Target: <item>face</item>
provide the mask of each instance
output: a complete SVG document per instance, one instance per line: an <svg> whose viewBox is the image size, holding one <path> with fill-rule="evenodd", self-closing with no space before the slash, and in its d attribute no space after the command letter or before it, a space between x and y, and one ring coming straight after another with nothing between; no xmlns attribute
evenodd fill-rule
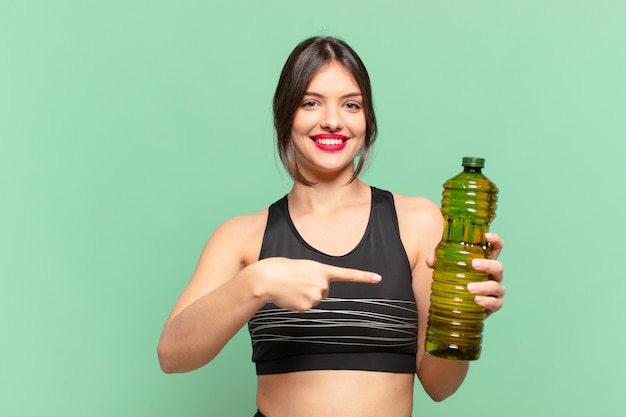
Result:
<svg viewBox="0 0 626 417"><path fill-rule="evenodd" d="M293 119L291 134L298 167L306 179L315 180L327 175L347 175L351 177L354 172L353 160L363 145L366 132L366 124L362 94L353 76L340 64L333 62L321 68L310 82Z"/></svg>

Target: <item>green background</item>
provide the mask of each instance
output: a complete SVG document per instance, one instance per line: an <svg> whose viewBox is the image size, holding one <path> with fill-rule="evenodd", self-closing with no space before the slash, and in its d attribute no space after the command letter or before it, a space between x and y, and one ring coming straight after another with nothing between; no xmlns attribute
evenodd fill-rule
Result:
<svg viewBox="0 0 626 417"><path fill-rule="evenodd" d="M290 184L274 154L271 99L283 61L298 42L316 33L338 36L349 42L364 59L372 79L380 133L365 180L379 187L440 201L441 183L458 172L463 155L486 157L486 174L502 189L493 229L505 238L506 307L487 321L483 354L456 395L442 403L434 403L417 387L414 416L559 416L624 415L625 332L623 244L626 233L623 165L626 135L626 3L622 1L326 1L262 1L0 0L0 416L251 416L254 411L255 376L247 333L240 332L212 364L186 375L164 375L157 364L156 344L165 319L194 268L203 244L218 224L231 216L259 211L288 191Z"/></svg>

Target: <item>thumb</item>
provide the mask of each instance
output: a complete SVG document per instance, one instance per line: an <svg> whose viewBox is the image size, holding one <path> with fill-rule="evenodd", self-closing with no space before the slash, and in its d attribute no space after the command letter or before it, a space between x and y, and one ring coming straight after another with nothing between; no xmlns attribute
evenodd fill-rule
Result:
<svg viewBox="0 0 626 417"><path fill-rule="evenodd" d="M370 283L375 284L380 282L382 278L379 274L372 272L346 268L336 267L330 267L328 274L328 282L336 282L340 281L347 282L351 282Z"/></svg>

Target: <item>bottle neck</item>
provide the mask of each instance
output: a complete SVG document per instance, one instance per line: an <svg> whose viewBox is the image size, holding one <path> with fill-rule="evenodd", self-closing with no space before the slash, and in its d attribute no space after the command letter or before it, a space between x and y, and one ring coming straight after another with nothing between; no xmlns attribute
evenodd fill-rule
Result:
<svg viewBox="0 0 626 417"><path fill-rule="evenodd" d="M481 168L479 167L464 166L464 172L477 173L481 173Z"/></svg>

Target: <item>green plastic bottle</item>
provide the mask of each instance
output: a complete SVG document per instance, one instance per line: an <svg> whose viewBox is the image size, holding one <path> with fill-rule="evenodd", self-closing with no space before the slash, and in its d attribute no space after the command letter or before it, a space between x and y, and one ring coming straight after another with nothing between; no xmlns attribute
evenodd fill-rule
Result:
<svg viewBox="0 0 626 417"><path fill-rule="evenodd" d="M480 172L484 166L484 158L464 157L462 163L464 171L447 181L444 185L442 204L442 212L444 219L444 230L442 239L436 248L429 316L425 351L431 355L445 359L476 360L480 356L485 310L474 302L474 296L468 292L466 287L469 283L489 280L487 274L476 271L470 266L473 258L491 258L490 248L484 237L495 214L498 188Z"/></svg>

